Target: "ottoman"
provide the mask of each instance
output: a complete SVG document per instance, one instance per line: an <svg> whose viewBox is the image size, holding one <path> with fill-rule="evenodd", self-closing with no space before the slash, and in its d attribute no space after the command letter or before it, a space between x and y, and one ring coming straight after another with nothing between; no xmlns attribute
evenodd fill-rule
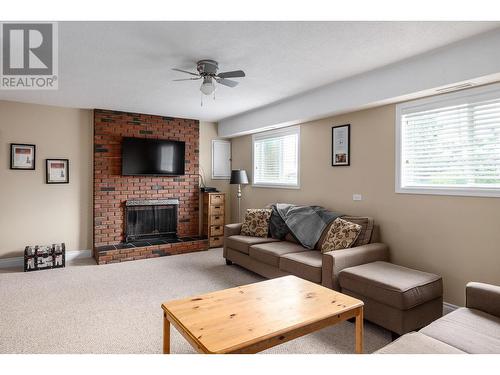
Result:
<svg viewBox="0 0 500 375"><path fill-rule="evenodd" d="M378 261L344 269L339 274L339 281L341 292L359 299L365 303L364 310L364 318L370 321L400 335L422 328L442 316L443 305L442 292L442 278L434 274L423 272L381 261Z"/></svg>

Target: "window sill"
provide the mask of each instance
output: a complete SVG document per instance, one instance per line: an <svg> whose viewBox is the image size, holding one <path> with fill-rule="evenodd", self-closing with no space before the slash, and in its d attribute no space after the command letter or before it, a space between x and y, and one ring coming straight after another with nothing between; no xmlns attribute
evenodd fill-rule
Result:
<svg viewBox="0 0 500 375"><path fill-rule="evenodd" d="M252 184L252 187L259 188L272 188L287 189L298 190L300 189L300 185L286 185L268 184Z"/></svg>
<svg viewBox="0 0 500 375"><path fill-rule="evenodd" d="M500 189L463 188L448 188L426 187L397 187L395 193L406 194L438 195L455 196L484 197L500 197Z"/></svg>
<svg viewBox="0 0 500 375"><path fill-rule="evenodd" d="M212 176L211 179L214 180L230 180L230 176Z"/></svg>

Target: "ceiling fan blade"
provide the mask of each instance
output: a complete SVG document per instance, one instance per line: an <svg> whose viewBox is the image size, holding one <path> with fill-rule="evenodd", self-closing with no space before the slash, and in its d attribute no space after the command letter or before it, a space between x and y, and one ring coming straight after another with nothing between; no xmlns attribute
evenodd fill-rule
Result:
<svg viewBox="0 0 500 375"><path fill-rule="evenodd" d="M193 78L177 79L171 81L181 81L194 80L198 80L202 78L203 77L199 77L197 78Z"/></svg>
<svg viewBox="0 0 500 375"><path fill-rule="evenodd" d="M199 74L195 73L180 69L176 68L172 68L172 70L185 73L195 76L199 76Z"/></svg>
<svg viewBox="0 0 500 375"><path fill-rule="evenodd" d="M221 78L234 78L245 77L245 73L241 70L237 70L235 71L223 72L218 74L217 76Z"/></svg>
<svg viewBox="0 0 500 375"><path fill-rule="evenodd" d="M238 82L235 81L222 78L216 78L216 81L221 84L230 87L234 87L238 85Z"/></svg>

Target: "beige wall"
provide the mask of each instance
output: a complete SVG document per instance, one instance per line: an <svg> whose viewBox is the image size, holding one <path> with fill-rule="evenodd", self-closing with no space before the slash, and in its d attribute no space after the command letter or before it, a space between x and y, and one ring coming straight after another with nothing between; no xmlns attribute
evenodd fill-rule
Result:
<svg viewBox="0 0 500 375"><path fill-rule="evenodd" d="M87 250L92 248L92 212L91 208L92 192L92 111L25 104L0 101L0 238L0 258L22 256L25 245L32 244L50 244L56 242L65 242L68 250ZM27 143L36 145L36 171L10 170L10 143ZM45 158L66 158L70 160L70 184L49 185L45 183Z"/></svg>
<svg viewBox="0 0 500 375"><path fill-rule="evenodd" d="M217 135L217 124L209 122L204 122L200 121L200 140L199 145L200 157L199 161L200 165L200 174L203 174L206 186L215 187L220 191L226 193L227 200L226 209L226 218L230 217L230 208L231 204L229 194L229 186L228 180L211 179L212 171L211 157L212 143L212 139L220 139ZM202 213L202 201L200 196L200 229L201 231ZM225 222L229 222L228 218Z"/></svg>
<svg viewBox="0 0 500 375"><path fill-rule="evenodd" d="M464 287L467 281L473 280L500 284L500 198L491 198L395 194L395 105L390 105L307 123L301 125L301 186L300 190L244 187L242 208L261 207L270 202L288 202L302 204L318 204L347 214L372 216L379 225L381 240L390 246L392 261L398 264L440 274L444 277L445 301L462 305L464 301ZM351 167L331 167L331 126L339 125L351 123ZM233 167L252 170L251 153L251 135L232 139ZM362 194L363 201L352 201L352 193Z"/></svg>
<svg viewBox="0 0 500 375"><path fill-rule="evenodd" d="M57 242L65 242L68 250L86 250L92 248L92 158L93 128L92 111L0 101L0 206L2 213L0 220L2 239L0 243L0 258L21 256L25 246L29 244L41 244ZM218 138L216 123L200 122L200 167L204 170L206 185L215 187L224 192L228 192L229 185L227 180L211 180L211 141ZM15 171L9 169L10 159L10 143L25 143L36 144L36 171ZM45 158L70 158L70 184L45 185ZM226 216L230 214L230 202L228 202Z"/></svg>

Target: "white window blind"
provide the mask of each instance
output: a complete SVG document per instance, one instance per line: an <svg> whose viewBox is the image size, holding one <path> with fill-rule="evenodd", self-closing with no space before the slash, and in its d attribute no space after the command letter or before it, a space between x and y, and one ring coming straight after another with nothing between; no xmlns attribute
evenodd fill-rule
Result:
<svg viewBox="0 0 500 375"><path fill-rule="evenodd" d="M257 186L282 187L299 187L299 145L300 127L294 127L285 129L258 134L253 136L253 184Z"/></svg>
<svg viewBox="0 0 500 375"><path fill-rule="evenodd" d="M467 195L500 196L500 87L477 88L403 104L398 110L398 150L397 191L402 192Z"/></svg>

